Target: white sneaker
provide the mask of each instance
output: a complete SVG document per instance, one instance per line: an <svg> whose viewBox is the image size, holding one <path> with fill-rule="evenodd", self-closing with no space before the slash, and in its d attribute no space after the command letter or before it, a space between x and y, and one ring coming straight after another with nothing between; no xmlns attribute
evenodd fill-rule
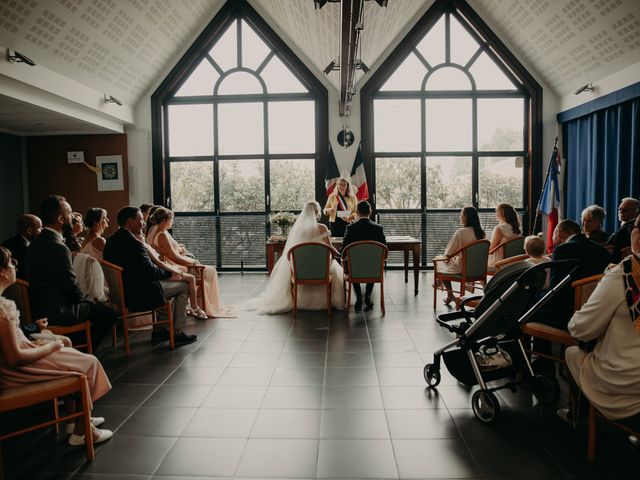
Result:
<svg viewBox="0 0 640 480"><path fill-rule="evenodd" d="M97 427L105 423L105 418L103 417L91 417L91 424L93 427ZM71 422L69 422L66 426L66 433L69 434L73 434L75 423Z"/></svg>
<svg viewBox="0 0 640 480"><path fill-rule="evenodd" d="M98 434L97 438L94 438L93 443L96 444L102 443L108 440L113 436L113 432L109 430L103 429L94 429L94 432ZM70 446L81 446L85 445L85 435L80 435L72 434L70 437L68 442Z"/></svg>

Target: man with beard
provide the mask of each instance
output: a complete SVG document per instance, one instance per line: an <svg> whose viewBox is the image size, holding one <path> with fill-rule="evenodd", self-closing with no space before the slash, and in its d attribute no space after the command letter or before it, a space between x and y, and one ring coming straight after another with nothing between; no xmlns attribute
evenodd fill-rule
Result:
<svg viewBox="0 0 640 480"><path fill-rule="evenodd" d="M64 243L63 236L71 231L72 215L72 208L63 196L51 195L41 203L41 217L44 227L41 234L31 243L27 251L27 279L30 284L30 295L32 315L34 319L47 318L50 325L70 326L90 320L91 326L92 345L95 352L102 340L110 331L116 319L115 313L112 309L95 303L80 290L72 265L71 251Z"/></svg>

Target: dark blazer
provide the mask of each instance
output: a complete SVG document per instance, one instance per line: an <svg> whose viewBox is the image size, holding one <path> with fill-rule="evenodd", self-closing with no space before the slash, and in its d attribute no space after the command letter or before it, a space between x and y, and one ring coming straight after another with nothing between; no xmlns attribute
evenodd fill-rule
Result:
<svg viewBox="0 0 640 480"><path fill-rule="evenodd" d="M19 279L26 279L26 254L28 246L26 241L22 235L16 234L3 242L1 245L11 251L12 255L18 262L17 270L16 274Z"/></svg>
<svg viewBox="0 0 640 480"><path fill-rule="evenodd" d="M631 242L631 232L636 219L634 219L621 225L621 227L609 237L606 243L607 246L613 246L613 250L611 254L611 263L618 263L622 260L621 255L621 249L630 246Z"/></svg>
<svg viewBox="0 0 640 480"><path fill-rule="evenodd" d="M92 301L80 290L72 265L71 252L59 237L53 232L47 229L43 229L41 234L32 241L27 251L27 271L26 278L30 285L30 300L32 312L32 318L36 319L46 317L54 324L66 324L81 320L78 307L80 303Z"/></svg>
<svg viewBox="0 0 640 480"><path fill-rule="evenodd" d="M578 267L572 277L572 281L603 273L610 261L610 255L604 247L588 239L582 234L577 234L565 243L557 246L554 251L552 257L552 261L575 259L579 261ZM568 285L557 293L555 298L550 302L549 307L553 308L554 323L564 328L573 314L574 296L573 289ZM556 286L571 270L572 266L559 266L551 269L550 282L550 288Z"/></svg>
<svg viewBox="0 0 640 480"><path fill-rule="evenodd" d="M386 240L382 226L374 222L367 218L361 218L351 223L346 228L345 234L343 239L342 250L343 250L350 244L359 241L371 240L379 242L386 245Z"/></svg>
<svg viewBox="0 0 640 480"><path fill-rule="evenodd" d="M170 277L171 273L158 267L149 260L145 246L133 236L131 232L125 228L121 228L106 240L103 255L104 260L115 264L123 268L123 274L124 290L127 307L132 311L146 311L165 304L162 288L159 281Z"/></svg>

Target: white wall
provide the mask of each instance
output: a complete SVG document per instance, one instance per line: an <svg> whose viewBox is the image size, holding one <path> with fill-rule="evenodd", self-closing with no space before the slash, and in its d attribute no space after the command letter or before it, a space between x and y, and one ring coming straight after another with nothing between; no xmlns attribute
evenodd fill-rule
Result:
<svg viewBox="0 0 640 480"><path fill-rule="evenodd" d="M559 112L564 111L577 106L588 102L605 95L609 94L640 81L640 62L626 68L603 78L591 80L596 90L592 92L584 92L578 95L572 94L561 96Z"/></svg>

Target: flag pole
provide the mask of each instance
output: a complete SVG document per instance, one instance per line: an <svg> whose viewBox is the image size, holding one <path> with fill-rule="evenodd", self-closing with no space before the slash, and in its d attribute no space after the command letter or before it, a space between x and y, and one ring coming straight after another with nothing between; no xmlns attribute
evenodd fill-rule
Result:
<svg viewBox="0 0 640 480"><path fill-rule="evenodd" d="M540 221L541 217L540 204L540 199L541 199L547 182L549 178L550 170L553 164L553 160L550 160L546 176L542 186L537 207L536 210L536 214L533 227L533 234L539 234L542 230L542 226ZM553 150L554 154L557 151L558 137L557 135L555 138Z"/></svg>

